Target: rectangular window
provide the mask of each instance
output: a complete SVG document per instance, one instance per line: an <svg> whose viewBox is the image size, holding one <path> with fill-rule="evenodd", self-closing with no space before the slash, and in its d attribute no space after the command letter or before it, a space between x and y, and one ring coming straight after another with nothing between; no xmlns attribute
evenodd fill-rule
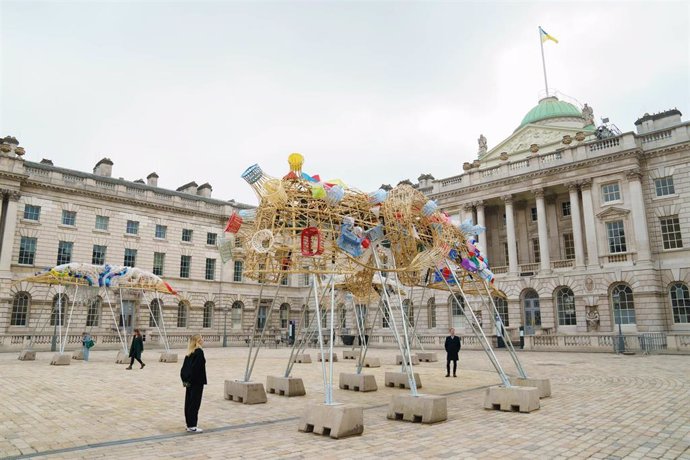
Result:
<svg viewBox="0 0 690 460"><path fill-rule="evenodd" d="M215 278L216 263L216 259L212 258L206 258L205 275L205 279L208 280L214 280Z"/></svg>
<svg viewBox="0 0 690 460"><path fill-rule="evenodd" d="M97 215L96 218L95 225L95 229L100 230L107 231L109 226L109 217L107 216Z"/></svg>
<svg viewBox="0 0 690 460"><path fill-rule="evenodd" d="M153 267L153 274L159 276L163 276L164 270L165 253L158 252L154 252Z"/></svg>
<svg viewBox="0 0 690 460"><path fill-rule="evenodd" d="M105 264L105 260L106 252L107 247L103 245L93 245L92 254L92 264L97 265L101 265Z"/></svg>
<svg viewBox="0 0 690 460"><path fill-rule="evenodd" d="M614 253L619 253L627 251L623 221L615 221L606 223L608 243L609 243L609 252L613 254Z"/></svg>
<svg viewBox="0 0 690 460"><path fill-rule="evenodd" d="M618 182L609 184L602 185L602 194L604 202L608 202L619 201L621 198L620 191Z"/></svg>
<svg viewBox="0 0 690 460"><path fill-rule="evenodd" d="M234 261L234 266L233 281L236 282L241 282L242 280L243 262L238 260L239 261Z"/></svg>
<svg viewBox="0 0 690 460"><path fill-rule="evenodd" d="M668 249L683 248L680 225L678 215L670 216L660 218L661 230L664 249Z"/></svg>
<svg viewBox="0 0 690 460"><path fill-rule="evenodd" d="M155 238L160 239L166 239L167 233L167 226L157 224L155 228Z"/></svg>
<svg viewBox="0 0 690 460"><path fill-rule="evenodd" d="M570 201L566 201L561 203L561 206L562 216L565 217L571 216L571 205Z"/></svg>
<svg viewBox="0 0 690 460"><path fill-rule="evenodd" d="M40 206L36 206L27 204L25 206L23 218L27 220L38 221L39 221L41 208Z"/></svg>
<svg viewBox="0 0 690 460"><path fill-rule="evenodd" d="M185 242L190 242L192 241L192 237L193 231L190 229L183 229L182 232L182 241Z"/></svg>
<svg viewBox="0 0 690 460"><path fill-rule="evenodd" d="M21 237L18 263L21 264L32 265L34 264L37 242L37 238L29 237Z"/></svg>
<svg viewBox="0 0 690 460"><path fill-rule="evenodd" d="M136 263L137 249L135 249L125 248L124 261L123 265L126 266L131 267L135 267Z"/></svg>
<svg viewBox="0 0 690 460"><path fill-rule="evenodd" d="M660 178L654 180L655 184L656 196L660 197L661 196L671 195L675 194L674 184L672 175Z"/></svg>
<svg viewBox="0 0 690 460"><path fill-rule="evenodd" d="M534 207L530 209L531 219L532 222L536 222L538 219L538 214L537 209L538 208Z"/></svg>
<svg viewBox="0 0 690 460"><path fill-rule="evenodd" d="M563 234L564 254L566 260L571 260L575 258L575 252L573 234L571 233Z"/></svg>
<svg viewBox="0 0 690 460"><path fill-rule="evenodd" d="M532 238L534 263L540 263L541 259L540 258L540 251L539 240L538 238L534 238L533 240Z"/></svg>
<svg viewBox="0 0 690 460"><path fill-rule="evenodd" d="M137 221L128 220L126 226L126 233L132 235L136 235L138 234L139 226L139 222Z"/></svg>
<svg viewBox="0 0 690 460"><path fill-rule="evenodd" d="M180 268L180 277L183 278L189 278L190 276L191 260L191 256L186 255L182 255L181 257Z"/></svg>
<svg viewBox="0 0 690 460"><path fill-rule="evenodd" d="M235 236L234 243L235 248L242 248L242 240L239 236Z"/></svg>
<svg viewBox="0 0 690 460"><path fill-rule="evenodd" d="M311 285L311 281L312 279L310 274L308 273L303 273L302 276L302 286L309 286Z"/></svg>
<svg viewBox="0 0 690 460"><path fill-rule="evenodd" d="M280 285L283 286L288 286L288 275L286 274L282 274L280 280Z"/></svg>
<svg viewBox="0 0 690 460"><path fill-rule="evenodd" d="M58 250L57 260L56 265L67 264L71 262L73 247L73 242L59 241Z"/></svg>
<svg viewBox="0 0 690 460"><path fill-rule="evenodd" d="M215 233L209 233L211 232L207 233L207 245L210 245L215 246L217 243L217 234Z"/></svg>
<svg viewBox="0 0 690 460"><path fill-rule="evenodd" d="M504 260L504 264L506 267L509 263L509 258L508 243L506 242L503 243Z"/></svg>
<svg viewBox="0 0 690 460"><path fill-rule="evenodd" d="M76 213L75 211L71 211L63 210L62 213L62 225L71 226L75 226L76 224Z"/></svg>

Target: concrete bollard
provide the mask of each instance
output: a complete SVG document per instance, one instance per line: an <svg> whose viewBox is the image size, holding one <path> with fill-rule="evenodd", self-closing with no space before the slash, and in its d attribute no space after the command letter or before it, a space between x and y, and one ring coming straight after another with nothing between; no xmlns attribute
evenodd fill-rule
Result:
<svg viewBox="0 0 690 460"><path fill-rule="evenodd" d="M71 355L67 354L66 354L57 353L53 355L50 365L69 365L71 360Z"/></svg>
<svg viewBox="0 0 690 460"><path fill-rule="evenodd" d="M385 372L385 386L390 387L404 389L410 389L408 377L407 373L401 372ZM421 380L418 373L413 373L417 389L422 387Z"/></svg>
<svg viewBox="0 0 690 460"><path fill-rule="evenodd" d="M272 376L267 376L266 388L269 394L276 394L280 396L302 396L306 394L305 388L301 378Z"/></svg>
<svg viewBox="0 0 690 460"><path fill-rule="evenodd" d="M36 358L36 352L32 350L22 350L19 355L17 359L24 361L35 360Z"/></svg>
<svg viewBox="0 0 690 460"><path fill-rule="evenodd" d="M267 402L267 397L262 383L225 380L224 391L224 399L246 404L259 404Z"/></svg>
<svg viewBox="0 0 690 460"><path fill-rule="evenodd" d="M377 391L377 385L374 375L350 373L340 373L339 380L339 387L340 389L364 392Z"/></svg>
<svg viewBox="0 0 690 460"><path fill-rule="evenodd" d="M534 387L529 387L513 386L509 387L501 386L495 386L487 388L484 403L484 408L496 410L528 413L540 409L539 390Z"/></svg>
<svg viewBox="0 0 690 460"><path fill-rule="evenodd" d="M541 399L546 398L551 396L551 387L549 379L541 379L527 378L525 379L517 377L510 377L510 383L516 386L532 387L536 387L539 392L539 398Z"/></svg>
<svg viewBox="0 0 690 460"><path fill-rule="evenodd" d="M362 406L336 403L330 404L316 404L312 403L306 409L299 422L298 431L319 434L325 436L329 436L334 439L338 439L356 435L361 435L364 429L363 412Z"/></svg>
<svg viewBox="0 0 690 460"><path fill-rule="evenodd" d="M447 420L447 399L445 396L427 395L419 395L415 396L409 395L393 395L388 409L387 418L391 420L398 420L429 424Z"/></svg>

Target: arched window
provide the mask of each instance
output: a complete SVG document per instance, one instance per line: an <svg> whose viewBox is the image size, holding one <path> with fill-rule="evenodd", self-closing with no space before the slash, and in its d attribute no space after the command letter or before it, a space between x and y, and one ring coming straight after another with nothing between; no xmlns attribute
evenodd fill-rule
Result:
<svg viewBox="0 0 690 460"><path fill-rule="evenodd" d="M690 293L687 286L684 283L678 282L670 285L670 293L674 323L690 323Z"/></svg>
<svg viewBox="0 0 690 460"><path fill-rule="evenodd" d="M212 327L213 311L215 306L213 302L209 301L204 303L203 314L203 319L202 328L208 328Z"/></svg>
<svg viewBox="0 0 690 460"><path fill-rule="evenodd" d="M289 311L290 305L287 303L283 303L280 307L280 327L283 329L287 329L289 320Z"/></svg>
<svg viewBox="0 0 690 460"><path fill-rule="evenodd" d="M556 291L556 300L558 319L558 325L563 326L576 325L575 299L572 290L567 287L562 287Z"/></svg>
<svg viewBox="0 0 690 460"><path fill-rule="evenodd" d="M414 326L414 308L412 303L409 299L405 299L404 301L403 299L403 307L405 314L406 317L410 326Z"/></svg>
<svg viewBox="0 0 690 460"><path fill-rule="evenodd" d="M69 306L69 300L66 294L56 294L53 299L51 315L50 324L52 326L59 325L65 326L65 311ZM58 312L60 312L60 317L58 322Z"/></svg>
<svg viewBox="0 0 690 460"><path fill-rule="evenodd" d="M182 328L187 327L188 307L187 303L183 301L178 303L177 316L177 327Z"/></svg>
<svg viewBox="0 0 690 460"><path fill-rule="evenodd" d="M524 320L525 335L531 335L535 334L535 328L541 327L541 323L540 302L539 295L533 288L525 291L523 298Z"/></svg>
<svg viewBox="0 0 690 460"><path fill-rule="evenodd" d="M502 324L507 327L509 324L508 305L506 299L499 297L494 297L494 302L497 310L501 319Z"/></svg>
<svg viewBox="0 0 690 460"><path fill-rule="evenodd" d="M636 322L634 306L633 293L629 286L622 284L618 284L612 289L611 296L611 301L613 308L614 324L635 324Z"/></svg>
<svg viewBox="0 0 690 460"><path fill-rule="evenodd" d="M308 305L304 305L302 306L303 312L303 318L304 322L303 327L302 325L304 331L305 330L310 326L310 313Z"/></svg>
<svg viewBox="0 0 690 460"><path fill-rule="evenodd" d="M455 296L451 295L448 301L451 306L451 326L459 331L459 330L463 325L463 318L464 316L463 311L465 307L464 299L460 296Z"/></svg>
<svg viewBox="0 0 690 460"><path fill-rule="evenodd" d="M12 308L11 319L11 326L28 326L28 316L30 301L30 295L26 292L19 292L14 296Z"/></svg>
<svg viewBox="0 0 690 460"><path fill-rule="evenodd" d="M242 330L242 315L244 306L241 301L236 301L232 304L231 313L231 321L233 330Z"/></svg>
<svg viewBox="0 0 690 460"><path fill-rule="evenodd" d="M96 296L89 300L88 306L86 322L86 326L89 327L98 326L99 324L102 301L101 296Z"/></svg>
<svg viewBox="0 0 690 460"><path fill-rule="evenodd" d="M339 324L341 329L346 329L347 327L347 312L344 304L339 304L341 305L338 305L339 316L340 316L339 320Z"/></svg>
<svg viewBox="0 0 690 460"><path fill-rule="evenodd" d="M162 314L162 302L158 299L153 299L150 304L151 314L149 321L149 327L160 327L161 320Z"/></svg>
<svg viewBox="0 0 690 460"><path fill-rule="evenodd" d="M427 322L429 328L436 328L436 312L435 297L430 297L427 302Z"/></svg>

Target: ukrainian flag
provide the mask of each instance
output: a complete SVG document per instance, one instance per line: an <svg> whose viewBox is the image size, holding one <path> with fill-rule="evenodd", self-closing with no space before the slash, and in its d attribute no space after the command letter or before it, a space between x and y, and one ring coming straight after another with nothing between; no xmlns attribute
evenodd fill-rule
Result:
<svg viewBox="0 0 690 460"><path fill-rule="evenodd" d="M555 41L553 42L558 43L558 40L554 37L550 35L546 32L543 30L541 26L539 26L539 29L542 43L546 42L548 40Z"/></svg>

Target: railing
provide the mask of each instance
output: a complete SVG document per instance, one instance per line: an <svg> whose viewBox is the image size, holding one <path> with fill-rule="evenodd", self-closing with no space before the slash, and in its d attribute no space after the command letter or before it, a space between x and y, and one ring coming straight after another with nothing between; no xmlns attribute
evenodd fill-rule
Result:
<svg viewBox="0 0 690 460"><path fill-rule="evenodd" d="M519 267L520 272L535 272L539 270L540 264L538 263L532 263L528 264L521 264Z"/></svg>
<svg viewBox="0 0 690 460"><path fill-rule="evenodd" d="M650 353L668 349L668 343L666 334L662 332L653 332L651 333L643 333L640 335L638 337L640 343L640 347L645 354L650 354Z"/></svg>
<svg viewBox="0 0 690 460"><path fill-rule="evenodd" d="M489 177L495 175L499 173L500 167L492 167L494 168L483 169L485 170L480 170L480 175L482 178Z"/></svg>
<svg viewBox="0 0 690 460"><path fill-rule="evenodd" d="M608 255L607 258L609 263L627 262L627 253L623 253L621 254L616 254Z"/></svg>
<svg viewBox="0 0 690 460"><path fill-rule="evenodd" d="M607 149L613 147L618 147L620 143L620 136L615 138L605 139L598 142L595 142L589 145L589 152Z"/></svg>
<svg viewBox="0 0 690 460"><path fill-rule="evenodd" d="M94 182L97 187L100 187L112 190L116 190L116 184L114 183L96 180Z"/></svg>
<svg viewBox="0 0 690 460"><path fill-rule="evenodd" d="M62 176L65 181L69 182L73 182L84 183L85 181L86 180L82 177L77 176L69 174L63 174Z"/></svg>
<svg viewBox="0 0 690 460"><path fill-rule="evenodd" d="M26 167L25 170L29 175L40 176L47 177L50 175L50 171L36 168Z"/></svg>
<svg viewBox="0 0 690 460"><path fill-rule="evenodd" d="M573 259L566 259L564 260L556 260L551 262L552 269L553 268L569 268L574 266L575 260Z"/></svg>
<svg viewBox="0 0 690 460"><path fill-rule="evenodd" d="M544 163L548 163L560 160L562 159L562 155L561 152L553 152L541 156L539 161L543 164Z"/></svg>
<svg viewBox="0 0 690 460"><path fill-rule="evenodd" d="M664 131L654 133L642 136L641 140L642 144L671 138L672 136L673 129L669 129Z"/></svg>
<svg viewBox="0 0 690 460"><path fill-rule="evenodd" d="M509 170L514 170L521 169L529 167L530 163L528 159L526 160L518 161L510 163L509 166Z"/></svg>
<svg viewBox="0 0 690 460"><path fill-rule="evenodd" d="M441 187L455 184L463 182L462 181L462 177L463 176L460 175L452 177L442 180L441 181Z"/></svg>
<svg viewBox="0 0 690 460"><path fill-rule="evenodd" d="M494 274L504 274L508 272L508 266L495 266L491 268L491 269Z"/></svg>
<svg viewBox="0 0 690 460"><path fill-rule="evenodd" d="M133 187L126 187L126 192L131 194L140 195L145 195L145 190Z"/></svg>
<svg viewBox="0 0 690 460"><path fill-rule="evenodd" d="M172 201L172 195L163 194L159 193L154 193L155 198L165 201Z"/></svg>

